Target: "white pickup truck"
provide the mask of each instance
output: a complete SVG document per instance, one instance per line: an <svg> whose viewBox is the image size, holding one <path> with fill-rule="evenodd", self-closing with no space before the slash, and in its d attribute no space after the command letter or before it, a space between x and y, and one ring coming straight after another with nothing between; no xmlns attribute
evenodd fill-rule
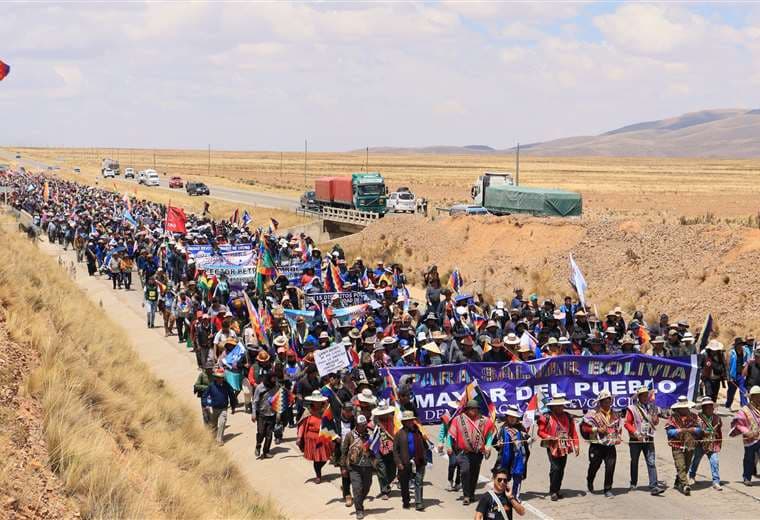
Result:
<svg viewBox="0 0 760 520"><path fill-rule="evenodd" d="M389 212L406 212L415 213L417 209L417 200L414 194L407 188L399 188L399 190L388 195L386 202L386 207Z"/></svg>

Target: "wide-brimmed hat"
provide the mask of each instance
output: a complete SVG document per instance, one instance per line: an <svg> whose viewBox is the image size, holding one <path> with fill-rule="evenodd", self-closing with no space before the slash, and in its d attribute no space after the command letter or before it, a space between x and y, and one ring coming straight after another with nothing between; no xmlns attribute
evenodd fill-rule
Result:
<svg viewBox="0 0 760 520"><path fill-rule="evenodd" d="M283 335L280 335L275 338L273 342L275 347L282 347L287 345L288 341L287 337Z"/></svg>
<svg viewBox="0 0 760 520"><path fill-rule="evenodd" d="M555 337L551 337L546 341L545 345L550 347L553 346L559 346L559 343Z"/></svg>
<svg viewBox="0 0 760 520"><path fill-rule="evenodd" d="M480 403L475 399L471 399L465 404L465 409L475 408L480 409Z"/></svg>
<svg viewBox="0 0 760 520"><path fill-rule="evenodd" d="M576 317L583 317L587 316L586 312L582 309L579 310L575 312L575 314Z"/></svg>
<svg viewBox="0 0 760 520"><path fill-rule="evenodd" d="M638 395L640 394L647 393L651 390L646 386L641 386L636 390L636 394Z"/></svg>
<svg viewBox="0 0 760 520"><path fill-rule="evenodd" d="M701 407L705 405L713 405L715 404L713 400L708 396L703 396L699 401L697 406Z"/></svg>
<svg viewBox="0 0 760 520"><path fill-rule="evenodd" d="M691 401L685 396L679 396L677 401L671 407L671 409L689 409L695 406L695 403Z"/></svg>
<svg viewBox="0 0 760 520"><path fill-rule="evenodd" d="M558 321L564 320L565 318L565 313L559 310L555 310L552 315L552 318Z"/></svg>
<svg viewBox="0 0 760 520"><path fill-rule="evenodd" d="M263 350L258 353L256 360L257 361L261 363L262 363L266 362L270 360L270 354Z"/></svg>
<svg viewBox="0 0 760 520"><path fill-rule="evenodd" d="M411 345L404 349L402 353L402 357L407 357L407 356L415 354L417 352L417 348Z"/></svg>
<svg viewBox="0 0 760 520"><path fill-rule="evenodd" d="M353 339L357 339L361 337L361 333L358 328L353 328L349 331L348 336Z"/></svg>
<svg viewBox="0 0 760 520"><path fill-rule="evenodd" d="M388 404L382 404L372 410L372 416L374 417L392 414L395 412L395 408L387 405Z"/></svg>
<svg viewBox="0 0 760 520"><path fill-rule="evenodd" d="M626 334L621 340L621 345L629 344L630 345L634 345L636 344L636 340L630 335Z"/></svg>
<svg viewBox="0 0 760 520"><path fill-rule="evenodd" d="M401 416L401 420L402 422L406 421L415 420L417 419L413 411L407 410L403 411L403 412Z"/></svg>
<svg viewBox="0 0 760 520"><path fill-rule="evenodd" d="M448 336L445 332L439 331L438 332L437 330L432 332L431 337L434 341L437 340L446 340Z"/></svg>
<svg viewBox="0 0 760 520"><path fill-rule="evenodd" d="M486 325L485 329L492 328L496 328L498 327L497 323L493 320L489 320Z"/></svg>
<svg viewBox="0 0 760 520"><path fill-rule="evenodd" d="M599 402L606 399L612 399L612 394L606 389L604 389L598 393L596 397L597 402Z"/></svg>
<svg viewBox="0 0 760 520"><path fill-rule="evenodd" d="M759 385L755 385L751 387L748 393L749 396L758 395L760 395L760 387Z"/></svg>
<svg viewBox="0 0 760 520"><path fill-rule="evenodd" d="M682 338L682 342L690 342L692 343L696 340L695 339L693 334L689 332L685 332Z"/></svg>
<svg viewBox="0 0 760 520"><path fill-rule="evenodd" d="M706 347L705 346L706 350L717 351L723 351L724 349L724 345L720 342L718 340L712 339L714 340L710 340Z"/></svg>
<svg viewBox="0 0 760 520"><path fill-rule="evenodd" d="M528 344L527 343L525 344L521 344L518 350L516 351L519 353L530 353L532 350Z"/></svg>
<svg viewBox="0 0 760 520"><path fill-rule="evenodd" d="M305 400L305 401L317 403L318 402L325 402L329 399L328 398L321 394L322 393L318 390L314 390L310 395L303 399Z"/></svg>
<svg viewBox="0 0 760 520"><path fill-rule="evenodd" d="M617 330L613 327L609 327L605 329L604 333L607 334L617 334Z"/></svg>
<svg viewBox="0 0 760 520"><path fill-rule="evenodd" d="M328 335L327 331L322 331L319 335L319 340L326 339L330 340L329 333Z"/></svg>
<svg viewBox="0 0 760 520"><path fill-rule="evenodd" d="M503 340L505 344L509 346L513 346L517 345L521 342L520 341L519 337L515 334L514 333L510 333L505 336Z"/></svg>
<svg viewBox="0 0 760 520"><path fill-rule="evenodd" d="M663 336L656 336L655 338L651 340L651 343L654 344L664 344L665 342L665 340Z"/></svg>
<svg viewBox="0 0 760 520"><path fill-rule="evenodd" d="M521 419L523 415L520 411L519 407L516 405L509 405L505 415Z"/></svg>
<svg viewBox="0 0 760 520"><path fill-rule="evenodd" d="M570 339L564 336L562 336L558 339L558 343L561 344L569 344L571 343Z"/></svg>
<svg viewBox="0 0 760 520"><path fill-rule="evenodd" d="M385 336L387 337L383 337L380 343L383 345L393 345L397 341L395 337L391 336Z"/></svg>
<svg viewBox="0 0 760 520"><path fill-rule="evenodd" d="M571 403L566 399L566 394L562 393L557 393L553 395L551 400L547 404L547 406L565 406Z"/></svg>
<svg viewBox="0 0 760 520"><path fill-rule="evenodd" d="M367 404L373 404L373 405L377 403L377 398L373 394L371 390L365 387L358 395L357 399L361 402Z"/></svg>
<svg viewBox="0 0 760 520"><path fill-rule="evenodd" d="M385 351L385 345L381 343L377 343L373 349L373 353L381 351Z"/></svg>
<svg viewBox="0 0 760 520"><path fill-rule="evenodd" d="M439 346L434 342L429 342L423 345L422 344L422 348L428 351L436 354L441 355L442 353Z"/></svg>

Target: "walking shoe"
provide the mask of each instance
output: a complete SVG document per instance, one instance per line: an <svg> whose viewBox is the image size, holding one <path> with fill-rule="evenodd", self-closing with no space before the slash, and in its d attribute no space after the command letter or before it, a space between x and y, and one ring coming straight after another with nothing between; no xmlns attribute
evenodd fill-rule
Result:
<svg viewBox="0 0 760 520"><path fill-rule="evenodd" d="M688 485L691 486L695 484L695 480L694 477L690 476L688 478Z"/></svg>
<svg viewBox="0 0 760 520"><path fill-rule="evenodd" d="M245 411L247 414L251 414L252 412L252 405L253 404L249 403L245 405Z"/></svg>
<svg viewBox="0 0 760 520"><path fill-rule="evenodd" d="M663 481L659 481L658 479L657 484L657 486L661 488L667 488L667 484Z"/></svg>
<svg viewBox="0 0 760 520"><path fill-rule="evenodd" d="M463 505L466 506L470 505L470 498L468 497L464 497L463 501Z"/></svg>
<svg viewBox="0 0 760 520"><path fill-rule="evenodd" d="M593 481L587 480L587 487L589 492L593 493L594 491L594 485Z"/></svg>
<svg viewBox="0 0 760 520"><path fill-rule="evenodd" d="M628 489L630 490L628 491L635 491L637 489L637 485L635 484L630 484Z"/></svg>
<svg viewBox="0 0 760 520"><path fill-rule="evenodd" d="M408 503L404 503L403 505L402 503L402 508L405 509L410 509L411 505Z"/></svg>
<svg viewBox="0 0 760 520"><path fill-rule="evenodd" d="M356 514L356 519L359 520L363 520L364 516L364 512L362 511L357 511Z"/></svg>
<svg viewBox="0 0 760 520"><path fill-rule="evenodd" d="M605 491L604 496L607 498L612 498L614 496L612 492L609 490L607 491Z"/></svg>
<svg viewBox="0 0 760 520"><path fill-rule="evenodd" d="M746 486L751 486L751 481L747 479L745 479L744 481L743 479L743 484Z"/></svg>
<svg viewBox="0 0 760 520"><path fill-rule="evenodd" d="M691 489L689 485L683 487L683 491L682 491L685 496L690 496Z"/></svg>
<svg viewBox="0 0 760 520"><path fill-rule="evenodd" d="M718 483L713 483L712 488L717 491L721 491L723 490L722 486Z"/></svg>
<svg viewBox="0 0 760 520"><path fill-rule="evenodd" d="M385 493L381 495L381 500L389 500L389 498L390 498L388 493Z"/></svg>
<svg viewBox="0 0 760 520"><path fill-rule="evenodd" d="M261 458L261 449L258 445L255 449L255 454L256 458Z"/></svg>
<svg viewBox="0 0 760 520"><path fill-rule="evenodd" d="M564 495L563 495L559 492L556 493L558 498L561 499L565 498Z"/></svg>
<svg viewBox="0 0 760 520"><path fill-rule="evenodd" d="M551 501L556 501L560 498L559 497L557 493L552 493L550 499L551 497Z"/></svg>
<svg viewBox="0 0 760 520"><path fill-rule="evenodd" d="M424 505L420 504L418 504L415 506L415 510L418 511L424 511Z"/></svg>
<svg viewBox="0 0 760 520"><path fill-rule="evenodd" d="M453 481L449 481L449 486L448 490L451 491L456 491L456 489L455 485Z"/></svg>
<svg viewBox="0 0 760 520"><path fill-rule="evenodd" d="M663 488L658 486L658 487L653 488L650 490L650 494L653 496L657 496L662 494L666 490Z"/></svg>
<svg viewBox="0 0 760 520"><path fill-rule="evenodd" d="M347 495L349 496L344 497L346 507L351 507L353 504L353 499L351 495Z"/></svg>

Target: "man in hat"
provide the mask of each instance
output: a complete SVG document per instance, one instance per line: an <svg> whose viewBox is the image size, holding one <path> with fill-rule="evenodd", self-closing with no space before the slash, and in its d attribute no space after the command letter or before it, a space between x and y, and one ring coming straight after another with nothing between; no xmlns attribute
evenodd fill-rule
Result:
<svg viewBox="0 0 760 520"><path fill-rule="evenodd" d="M276 414L271 405L271 401L279 389L276 382L275 374L272 372L268 372L262 378L256 388L254 394L252 401L252 409L251 420L257 425L255 453L257 458L268 458L275 426L276 418Z"/></svg>
<svg viewBox="0 0 760 520"><path fill-rule="evenodd" d="M401 418L402 426L393 438L393 451L394 459L398 473L401 490L403 509L410 509L410 499L409 486L411 480L414 484L415 508L419 511L424 510L423 497L423 482L426 464L426 454L429 448L426 438L420 429L418 421L412 411L405 410Z"/></svg>
<svg viewBox="0 0 760 520"><path fill-rule="evenodd" d="M213 375L213 363L208 362L203 366L203 370L199 372L193 387L194 394L200 399L200 402L203 420L206 425L210 427L210 416L208 410L203 401L203 396L211 382Z"/></svg>
<svg viewBox="0 0 760 520"><path fill-rule="evenodd" d="M519 516L523 516L525 512L525 508L516 496L510 493L508 485L509 477L509 469L505 468L496 468L492 471L493 479L493 491L489 491L481 497L476 507L475 520L512 520L514 510Z"/></svg>
<svg viewBox="0 0 760 520"><path fill-rule="evenodd" d="M496 436L495 445L499 451L494 466L494 471L501 468L507 472L507 477L512 479L512 494L519 502L521 484L527 474L527 464L530 453L529 447L530 435L525 429L521 422L522 414L516 405L509 405L504 420Z"/></svg>
<svg viewBox="0 0 760 520"><path fill-rule="evenodd" d="M393 450L394 430L394 420L395 408L384 403L373 409L371 413L373 425L378 428L379 438L379 456L376 467L382 501L390 499L391 484L396 476L396 464L394 460Z"/></svg>
<svg viewBox="0 0 760 520"><path fill-rule="evenodd" d="M347 436L356 426L356 418L354 412L354 405L350 402L345 402L342 407L340 418L337 422L340 426L338 433L340 437L339 441L341 445ZM341 467L341 478L342 476L341 489L346 507L351 507L353 503L350 486L350 477L347 469ZM340 449L339 451L339 456L340 458Z"/></svg>
<svg viewBox="0 0 760 520"><path fill-rule="evenodd" d="M708 396L704 396L699 403L699 411L697 415L698 421L703 432L701 440L696 447L689 472L689 484L693 485L700 462L703 455L707 457L710 466L712 481L712 487L717 491L722 491L722 487L720 483L719 466L719 455L722 445L722 421L718 416L714 414L714 403Z"/></svg>
<svg viewBox="0 0 760 520"><path fill-rule="evenodd" d="M754 356L747 364L743 371L745 382L745 388L750 388L754 386L760 386L760 344L754 350Z"/></svg>
<svg viewBox="0 0 760 520"><path fill-rule="evenodd" d="M546 447L550 463L549 477L550 481L549 492L552 502L564 497L560 492L567 461L567 455L572 452L578 457L579 453L579 440L577 430L573 418L565 411L565 407L568 403L564 393L556 393L547 404L551 413L539 416L538 425L538 436L542 439L541 446Z"/></svg>
<svg viewBox="0 0 760 520"><path fill-rule="evenodd" d="M223 445L223 437L227 419L227 408L231 405L234 413L234 404L236 401L234 391L224 379L224 368L218 367L213 370L211 381L202 396L202 400L203 404L206 408L206 413L209 419L208 423L215 434L217 445Z"/></svg>
<svg viewBox="0 0 760 520"><path fill-rule="evenodd" d="M747 404L744 370L752 357L751 351L742 337L736 337L733 342L733 346L728 356L728 381L726 402L725 405L727 409L731 410L734 398L738 389L740 400L740 407Z"/></svg>
<svg viewBox="0 0 760 520"><path fill-rule="evenodd" d="M622 428L619 414L612 410L612 394L607 390L603 390L596 396L596 409L587 413L581 424L581 434L590 441L589 454L589 466L587 474L587 486L590 492L594 493L594 479L603 462L605 467L604 480L604 495L609 498L613 496L612 491L613 480L616 463L616 447L621 441Z"/></svg>
<svg viewBox="0 0 760 520"><path fill-rule="evenodd" d="M676 476L674 488L680 491L686 496L690 495L691 489L688 479L688 473L697 443L701 437L702 431L696 416L691 410L695 404L686 397L681 395L671 407L671 415L665 425L669 446L671 447L676 470Z"/></svg>
<svg viewBox="0 0 760 520"><path fill-rule="evenodd" d="M357 520L362 520L364 516L364 501L370 491L372 482L372 473L375 456L369 445L368 419L363 415L358 415L356 420L354 429L345 436L341 445L341 451L340 464L342 472L347 471L349 476L353 493L353 503L355 508Z"/></svg>
<svg viewBox="0 0 760 520"><path fill-rule="evenodd" d="M724 345L715 339L711 339L703 352L699 354L699 364L701 371L701 378L704 389L704 394L709 397L715 402L721 386L725 387L726 383L727 371L724 352Z"/></svg>
<svg viewBox="0 0 760 520"><path fill-rule="evenodd" d="M484 417L481 414L479 401L472 399L466 403L464 411L450 421L449 434L446 440L447 448L447 454L451 457L455 451L462 481L463 505L468 505L475 500L475 492L483 457L490 457L490 450L493 439L495 426L490 418Z"/></svg>
<svg viewBox="0 0 760 520"><path fill-rule="evenodd" d="M664 487L658 480L657 475L654 439L656 427L659 422L659 409L655 404L653 395L648 387L640 386L626 411L626 417L624 425L629 434L630 470L630 489L635 489L638 481L638 469L639 457L643 453L648 472L650 493L654 496L664 493Z"/></svg>
<svg viewBox="0 0 760 520"><path fill-rule="evenodd" d="M667 353L665 349L665 340L663 336L657 336L650 341L652 347L652 351L648 354L655 357L667 357Z"/></svg>
<svg viewBox="0 0 760 520"><path fill-rule="evenodd" d="M501 338L497 337L492 341L490 350L484 353L483 358L483 362L494 362L507 363L513 359L511 353L506 350L504 343Z"/></svg>
<svg viewBox="0 0 760 520"><path fill-rule="evenodd" d="M355 403L358 408L358 415L363 415L368 421L372 419L372 411L377 405L377 399L370 388L364 388L359 391L356 397Z"/></svg>
<svg viewBox="0 0 760 520"><path fill-rule="evenodd" d="M734 437L741 434L743 438L744 449L743 464L743 483L749 487L753 474L755 474L757 457L760 455L760 386L755 385L750 388L749 393L749 402L738 411L731 422L731 427L730 436Z"/></svg>

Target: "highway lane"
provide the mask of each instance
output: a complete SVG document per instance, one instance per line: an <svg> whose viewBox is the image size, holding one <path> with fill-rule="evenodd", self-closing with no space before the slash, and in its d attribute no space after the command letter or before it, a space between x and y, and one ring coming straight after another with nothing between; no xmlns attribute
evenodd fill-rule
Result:
<svg viewBox="0 0 760 520"><path fill-rule="evenodd" d="M295 211L299 205L299 199L283 195L263 193L247 190L230 188L207 183L211 194L208 198L261 207ZM52 165L23 155L20 159L16 159L14 153L0 150L0 158L9 162L15 162L26 168L47 170ZM162 177L160 186L153 188L171 191L177 191L168 187L168 177ZM128 182L132 179L124 179L123 174L116 179Z"/></svg>

